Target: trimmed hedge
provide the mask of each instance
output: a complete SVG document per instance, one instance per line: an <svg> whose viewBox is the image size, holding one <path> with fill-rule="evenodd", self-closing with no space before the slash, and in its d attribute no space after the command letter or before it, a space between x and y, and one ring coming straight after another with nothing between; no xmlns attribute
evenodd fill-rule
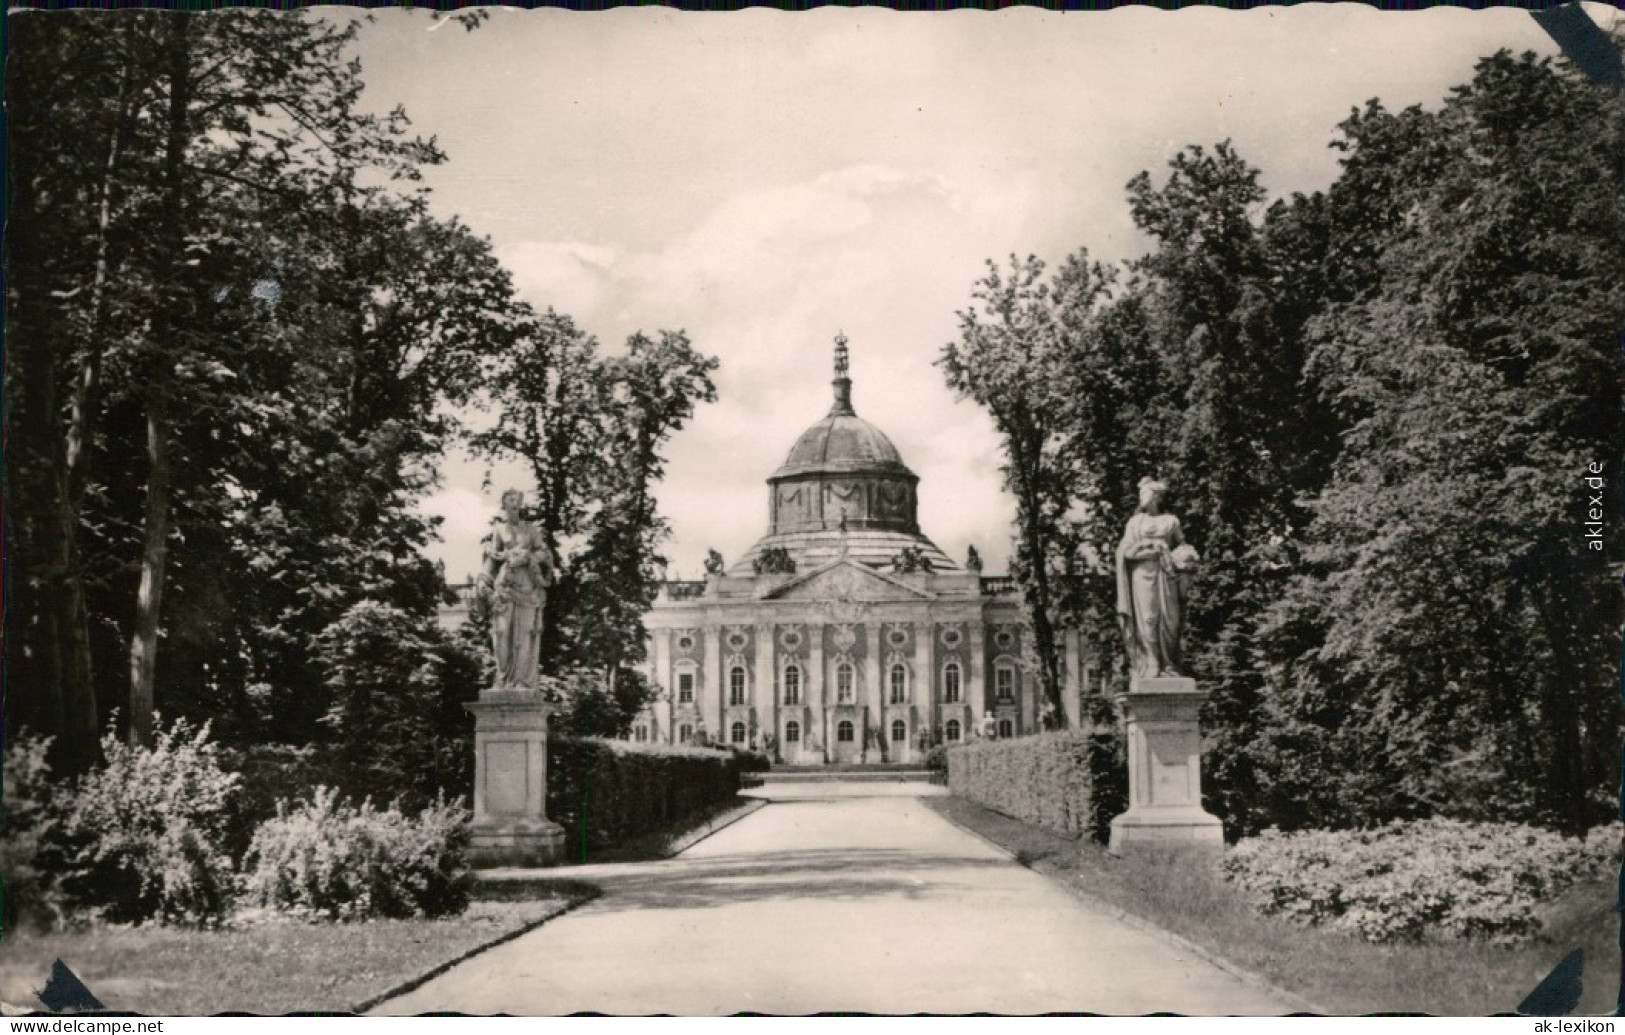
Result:
<svg viewBox="0 0 1625 1035"><path fill-rule="evenodd" d="M953 794L1066 837L1088 836L1104 843L1108 838L1110 821L1127 808L1127 776L1121 734L1070 730L997 741L984 741L950 747L947 752L948 786Z"/></svg>
<svg viewBox="0 0 1625 1035"><path fill-rule="evenodd" d="M581 860L583 849L601 849L643 835L737 796L746 762L742 755L727 751L632 743L605 739L549 737L548 780L548 815L566 829L568 858Z"/></svg>
<svg viewBox="0 0 1625 1035"><path fill-rule="evenodd" d="M1556 898L1577 882L1600 879L1615 873L1619 858L1620 828L1598 829L1583 841L1522 825L1434 819L1395 823L1373 830L1282 832L1273 829L1244 840L1227 852L1222 866L1227 877L1251 893L1261 911L1303 923L1345 930L1375 944L1426 939L1475 939L1510 945L1538 934L1542 925L1537 907Z"/></svg>

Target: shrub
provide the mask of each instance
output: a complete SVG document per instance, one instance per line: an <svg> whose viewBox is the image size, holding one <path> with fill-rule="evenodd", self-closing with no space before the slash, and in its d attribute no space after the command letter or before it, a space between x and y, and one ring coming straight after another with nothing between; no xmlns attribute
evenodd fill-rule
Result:
<svg viewBox="0 0 1625 1035"><path fill-rule="evenodd" d="M332 744L316 756L324 773L304 788L332 781L357 798L400 799L413 811L445 795L464 795L470 790L473 753L473 722L463 705L479 693L480 662L463 640L443 634L432 621L376 601L362 599L317 637L316 654L333 703L322 721L332 733Z"/></svg>
<svg viewBox="0 0 1625 1035"><path fill-rule="evenodd" d="M208 725L195 729L178 720L171 729L156 728L151 748L127 747L111 731L101 739L105 764L57 793L37 854L39 869L51 875L52 892L65 910L78 918L135 923L156 919L171 924L206 925L218 922L230 906L232 862L221 846L238 777L221 768L218 745L210 742Z"/></svg>
<svg viewBox="0 0 1625 1035"><path fill-rule="evenodd" d="M439 801L410 818L394 807L379 810L366 800L359 807L343 802L333 788L319 787L309 799L292 806L280 802L276 815L259 826L244 858L242 888L245 904L334 921L450 915L461 911L468 903L470 876L465 860L469 815L464 808Z"/></svg>
<svg viewBox="0 0 1625 1035"><path fill-rule="evenodd" d="M49 835L51 790L49 766L46 757L52 738L22 734L11 739L5 750L3 774L3 829L0 833L0 872L4 877L3 929L14 929L23 918L40 927L56 927L64 918L61 904L51 892L51 885L36 863L40 842Z"/></svg>
<svg viewBox="0 0 1625 1035"><path fill-rule="evenodd" d="M1126 768L1122 760L1121 735L1083 730L1055 732L1013 739L951 746L947 751L948 785L953 794L1068 837L1089 836L1103 842L1108 837L1110 820L1126 809Z"/></svg>
<svg viewBox="0 0 1625 1035"><path fill-rule="evenodd" d="M735 797L740 789L744 752L553 736L549 738L548 785L548 815L566 828L570 855L579 859L586 850L614 845L675 822Z"/></svg>
<svg viewBox="0 0 1625 1035"><path fill-rule="evenodd" d="M1425 936L1513 943L1537 933L1541 923L1535 907L1556 897L1577 882L1611 874L1617 864L1619 839L1597 831L1585 842L1519 824L1479 824L1437 819L1395 823L1367 831L1314 831L1286 834L1272 830L1241 842L1227 853L1222 866L1227 877L1255 895L1261 911L1306 923L1350 931L1371 942L1419 941Z"/></svg>

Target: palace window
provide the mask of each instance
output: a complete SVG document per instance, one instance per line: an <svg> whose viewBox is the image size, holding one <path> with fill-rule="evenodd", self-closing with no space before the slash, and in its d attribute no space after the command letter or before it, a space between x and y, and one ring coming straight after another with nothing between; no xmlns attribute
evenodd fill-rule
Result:
<svg viewBox="0 0 1625 1035"><path fill-rule="evenodd" d="M960 740L961 736L961 727L958 720L949 720L945 726L945 739L950 742L956 742Z"/></svg>
<svg viewBox="0 0 1625 1035"><path fill-rule="evenodd" d="M944 701L948 703L958 703L961 698L961 671L958 662L949 662L944 669Z"/></svg>
<svg viewBox="0 0 1625 1035"><path fill-rule="evenodd" d="M693 727L689 724L684 724L679 727L679 743L688 743L692 741L693 737Z"/></svg>
<svg viewBox="0 0 1625 1035"><path fill-rule="evenodd" d="M837 700L841 702L849 702L853 700L853 690L854 670L851 664L843 662L836 669Z"/></svg>
<svg viewBox="0 0 1625 1035"><path fill-rule="evenodd" d="M837 741L845 743L854 741L854 726L852 722L848 720L843 720L838 723L837 730Z"/></svg>
<svg viewBox="0 0 1625 1035"><path fill-rule="evenodd" d="M795 665L789 665L784 672L784 683L783 704L788 705L794 705L799 704L801 689L801 669Z"/></svg>
<svg viewBox="0 0 1625 1035"><path fill-rule="evenodd" d="M1014 733L1013 721L1007 718L998 720L997 730L999 738L1006 739L1013 737Z"/></svg>
<svg viewBox="0 0 1625 1035"><path fill-rule="evenodd" d="M801 729L799 721L791 720L785 725L785 741L787 744L792 743L799 743L801 736Z"/></svg>
<svg viewBox="0 0 1625 1035"><path fill-rule="evenodd" d="M996 698L1000 701L1010 701L1014 700L1015 682L1015 673L1013 668L1006 666L999 666L995 672L995 680Z"/></svg>
<svg viewBox="0 0 1625 1035"><path fill-rule="evenodd" d="M735 666L729 671L729 705L742 705L746 703L745 696L746 675L743 667Z"/></svg>
<svg viewBox="0 0 1625 1035"><path fill-rule="evenodd" d="M891 740L894 742L902 742L906 740L907 734L906 725L903 720L899 719L893 721L891 725Z"/></svg>
<svg viewBox="0 0 1625 1035"><path fill-rule="evenodd" d="M896 664L891 667L889 676L890 692L890 703L897 704L905 703L907 696L907 671L905 666L901 664Z"/></svg>
<svg viewBox="0 0 1625 1035"><path fill-rule="evenodd" d="M741 722L737 722L728 728L728 739L732 741L736 744L743 744L745 741L745 724Z"/></svg>
<svg viewBox="0 0 1625 1035"><path fill-rule="evenodd" d="M634 734L634 738L636 742L646 742L648 739L648 728L641 724L635 727Z"/></svg>
<svg viewBox="0 0 1625 1035"><path fill-rule="evenodd" d="M693 671L685 671L678 673L678 703L693 704L695 676Z"/></svg>

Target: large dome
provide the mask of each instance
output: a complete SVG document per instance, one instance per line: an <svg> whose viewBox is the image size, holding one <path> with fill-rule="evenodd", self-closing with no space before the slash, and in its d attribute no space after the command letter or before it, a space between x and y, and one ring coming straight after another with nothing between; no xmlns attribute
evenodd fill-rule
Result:
<svg viewBox="0 0 1625 1035"><path fill-rule="evenodd" d="M851 412L849 402L845 412L834 411L807 429L796 442L784 463L774 474L774 478L818 472L883 471L889 473L909 472L896 448L879 428Z"/></svg>
<svg viewBox="0 0 1625 1035"><path fill-rule="evenodd" d="M835 357L834 401L829 413L802 433L779 469L769 479L769 533L735 564L730 573L750 573L759 554L770 548L783 548L802 571L844 555L877 567L885 565L904 548L921 550L936 570L955 570L957 566L920 532L917 521L916 477L887 436L875 425L857 416L852 406L846 339L838 336Z"/></svg>

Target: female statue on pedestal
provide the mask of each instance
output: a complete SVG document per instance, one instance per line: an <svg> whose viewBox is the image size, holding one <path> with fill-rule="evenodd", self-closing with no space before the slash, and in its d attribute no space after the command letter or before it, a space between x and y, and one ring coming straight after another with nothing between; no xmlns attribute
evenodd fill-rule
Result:
<svg viewBox="0 0 1625 1035"><path fill-rule="evenodd" d="M1117 615L1134 678L1183 675L1180 642L1189 583L1199 558L1193 548L1184 543L1178 518L1161 510L1166 485L1148 477L1140 482L1139 509L1129 520L1116 555Z"/></svg>
<svg viewBox="0 0 1625 1035"><path fill-rule="evenodd" d="M523 493L511 488L500 497L504 518L488 539L479 584L492 600L492 639L496 670L495 689L535 689L537 685L539 649L547 587L553 583L557 563L539 530L520 516Z"/></svg>

